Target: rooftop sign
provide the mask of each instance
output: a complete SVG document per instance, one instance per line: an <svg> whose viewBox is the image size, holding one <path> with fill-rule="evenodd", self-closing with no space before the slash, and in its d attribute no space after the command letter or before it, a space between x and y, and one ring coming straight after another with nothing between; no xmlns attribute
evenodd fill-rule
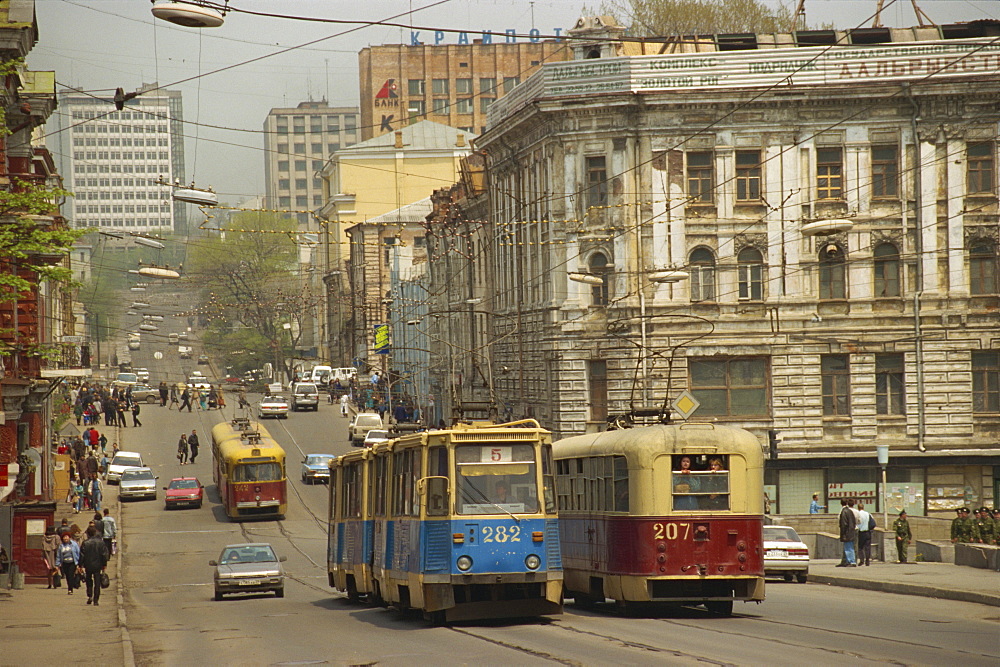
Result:
<svg viewBox="0 0 1000 667"><path fill-rule="evenodd" d="M491 126L534 100L568 96L579 97L597 94L653 93L682 90L752 89L774 87L786 90L802 87L858 85L933 79L939 80L999 74L1000 70L1000 40L985 38L941 41L886 44L882 46L828 46L642 56L549 63L490 107L488 117Z"/></svg>

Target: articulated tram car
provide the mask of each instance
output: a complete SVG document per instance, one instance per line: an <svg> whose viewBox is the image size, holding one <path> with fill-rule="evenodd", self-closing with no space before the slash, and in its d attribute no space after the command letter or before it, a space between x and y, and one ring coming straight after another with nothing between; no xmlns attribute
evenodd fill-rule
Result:
<svg viewBox="0 0 1000 667"><path fill-rule="evenodd" d="M566 594L580 605L613 599L620 607L648 603L702 604L716 614L731 615L734 600L759 601L764 600L764 570L762 542L763 510L763 452L757 437L744 430L709 424L683 424L636 427L562 439L553 444L557 475L557 492Z"/></svg>
<svg viewBox="0 0 1000 667"><path fill-rule="evenodd" d="M261 424L245 419L235 419L230 423L219 423L212 429L213 475L227 516L231 519L260 518L283 518L287 508L287 485L284 450Z"/></svg>
<svg viewBox="0 0 1000 667"><path fill-rule="evenodd" d="M559 614L562 609L562 567L559 547L550 434L533 419L505 424L477 423L456 425L453 429L415 433L343 455L332 462L329 504L328 569L330 585L355 600L363 595L375 603L420 610L433 622Z"/></svg>

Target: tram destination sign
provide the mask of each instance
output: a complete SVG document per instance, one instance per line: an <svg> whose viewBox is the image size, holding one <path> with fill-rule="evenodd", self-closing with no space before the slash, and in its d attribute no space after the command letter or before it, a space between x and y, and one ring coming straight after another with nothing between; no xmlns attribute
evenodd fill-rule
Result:
<svg viewBox="0 0 1000 667"><path fill-rule="evenodd" d="M800 87L857 85L926 80L943 80L1000 74L1000 40L975 38L957 40L899 43L880 45L763 49L732 52L707 52L628 57L549 63L490 107L488 117L491 125L534 100L567 96L623 93L649 93L684 90L711 90L776 87L785 90Z"/></svg>

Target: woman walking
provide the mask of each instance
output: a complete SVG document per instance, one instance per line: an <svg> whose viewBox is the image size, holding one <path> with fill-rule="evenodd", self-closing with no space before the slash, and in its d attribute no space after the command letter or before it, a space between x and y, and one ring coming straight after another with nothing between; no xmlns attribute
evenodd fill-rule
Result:
<svg viewBox="0 0 1000 667"><path fill-rule="evenodd" d="M80 551L79 546L76 541L72 540L69 533L64 533L57 549L56 555L65 580L67 582L68 594L72 595L74 590L80 586L77 576L77 571L80 561Z"/></svg>
<svg viewBox="0 0 1000 667"><path fill-rule="evenodd" d="M177 457L179 460L181 466L187 463L188 453L188 443L186 434L182 433L178 442Z"/></svg>
<svg viewBox="0 0 1000 667"><path fill-rule="evenodd" d="M48 526L43 537L43 557L47 565L47 580L48 584L47 589L58 588L61 586L55 584L54 580L54 576L59 570L59 561L57 554L60 542L60 537L56 534L54 526Z"/></svg>

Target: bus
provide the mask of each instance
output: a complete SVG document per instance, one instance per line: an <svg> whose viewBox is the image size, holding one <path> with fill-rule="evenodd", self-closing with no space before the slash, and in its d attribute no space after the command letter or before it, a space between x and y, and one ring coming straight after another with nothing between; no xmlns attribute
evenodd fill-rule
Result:
<svg viewBox="0 0 1000 667"><path fill-rule="evenodd" d="M731 616L734 600L764 601L763 504L763 450L757 438L746 430L705 423L646 425L566 438L553 443L566 594L583 606L612 599L620 608L641 606L648 603L701 604L715 614Z"/></svg>
<svg viewBox="0 0 1000 667"><path fill-rule="evenodd" d="M283 519L287 508L287 486L285 452L260 423L244 418L238 418L228 422L219 423L212 429L213 475L226 514L230 519L269 518Z"/></svg>
<svg viewBox="0 0 1000 667"><path fill-rule="evenodd" d="M450 429L412 433L340 456L332 462L329 498L328 569L329 584L355 601L364 596L372 603L422 611L431 622L555 615L562 612L562 569L555 502L550 433L533 420L505 423L458 423Z"/></svg>

